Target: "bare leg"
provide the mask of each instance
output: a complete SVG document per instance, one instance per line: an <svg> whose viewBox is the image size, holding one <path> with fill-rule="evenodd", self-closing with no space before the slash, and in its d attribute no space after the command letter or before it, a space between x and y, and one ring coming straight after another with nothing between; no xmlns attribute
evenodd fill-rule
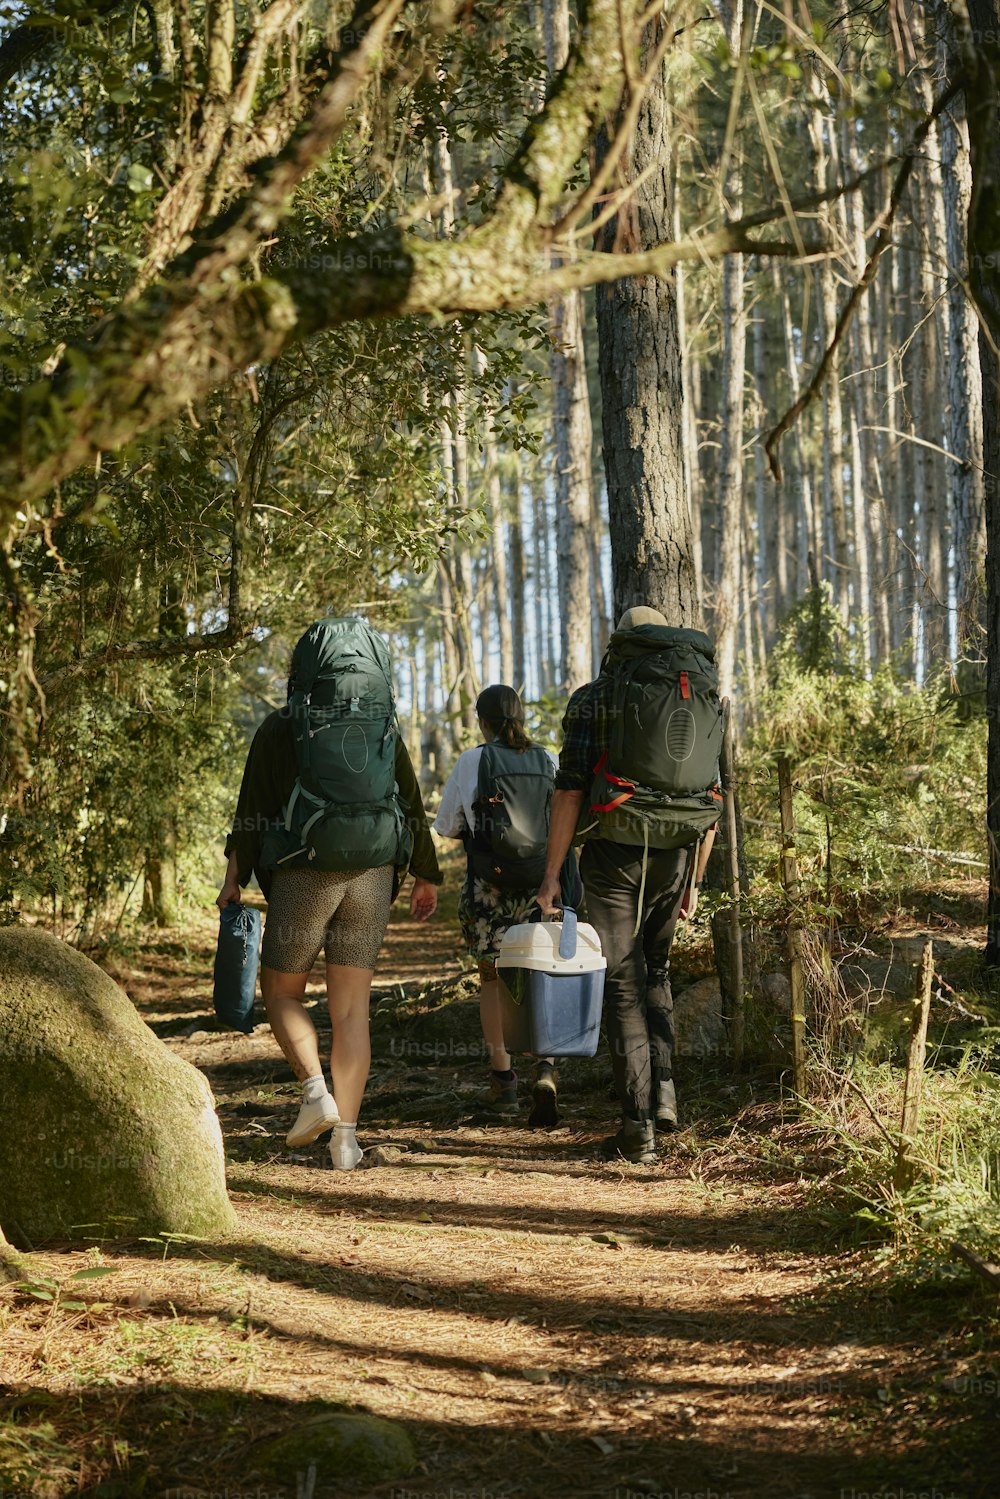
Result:
<svg viewBox="0 0 1000 1499"><path fill-rule="evenodd" d="M300 1082L322 1073L315 1028L303 1004L309 973L294 974L286 973L261 965L261 989L270 1026L283 1054Z"/></svg>
<svg viewBox="0 0 1000 1499"><path fill-rule="evenodd" d="M482 1029L492 1069L499 1072L506 1072L512 1067L512 1060L505 1043L502 1013L499 994L499 983L495 964L488 960L480 960L478 964L481 984L480 997L480 1016Z"/></svg>
<svg viewBox="0 0 1000 1499"><path fill-rule="evenodd" d="M331 1073L334 1094L342 1120L356 1123L370 1069L369 1004L373 970L339 965L327 965L327 994L332 1028Z"/></svg>

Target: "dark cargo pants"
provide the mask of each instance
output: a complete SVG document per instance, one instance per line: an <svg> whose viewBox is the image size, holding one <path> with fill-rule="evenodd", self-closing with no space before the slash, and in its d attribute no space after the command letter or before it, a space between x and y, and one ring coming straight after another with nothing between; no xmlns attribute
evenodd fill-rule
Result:
<svg viewBox="0 0 1000 1499"><path fill-rule="evenodd" d="M671 1079L674 1040L672 996L669 979L669 955L694 850L692 846L674 850L649 849L639 931L634 936L643 866L643 849L596 839L585 844L579 866L586 894L588 920L597 929L608 965L605 984L605 1018L616 1090L624 1115L639 1120L652 1119L655 1108L654 1084Z"/></svg>

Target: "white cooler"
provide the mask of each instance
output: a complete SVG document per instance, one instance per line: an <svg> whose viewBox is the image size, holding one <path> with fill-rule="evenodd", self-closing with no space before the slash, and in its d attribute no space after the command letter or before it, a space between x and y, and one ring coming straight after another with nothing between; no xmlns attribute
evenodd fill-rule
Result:
<svg viewBox="0 0 1000 1499"><path fill-rule="evenodd" d="M506 1043L509 1049L544 1056L593 1056L597 1050L602 1010L606 962L597 932L589 925L578 922L575 911L565 907L562 921L533 921L509 928L502 938L497 962Z"/></svg>

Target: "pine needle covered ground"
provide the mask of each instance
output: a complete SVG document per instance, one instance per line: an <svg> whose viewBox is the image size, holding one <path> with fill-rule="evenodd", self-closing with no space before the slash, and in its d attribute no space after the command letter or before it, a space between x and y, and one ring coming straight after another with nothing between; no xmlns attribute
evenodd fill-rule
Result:
<svg viewBox="0 0 1000 1499"><path fill-rule="evenodd" d="M871 1254L836 1241L809 1175L816 1132L790 1120L764 1082L754 1089L689 1065L682 1084L692 1126L666 1144L656 1168L596 1164L592 1150L614 1115L601 1059L563 1068L564 1126L549 1134L485 1122L474 1106L484 1071L470 978L464 979L452 922L420 928L396 919L378 978L373 1076L360 1132L370 1164L352 1175L329 1171L324 1143L291 1153L283 1145L297 1093L265 1028L248 1039L209 1030L212 931L136 951L116 974L166 1043L209 1075L222 1117L239 1232L233 1240L83 1243L24 1256L0 1294L5 1399L0 1417L0 1486L6 1496L119 1495L414 1495L702 1495L706 1499L859 1499L863 1494L975 1497L995 1493L994 1446L999 1385L993 1298L966 1278L906 1283ZM350 1472L263 1471L266 1442L333 1404L387 1417L410 1434L418 1461L408 1476L372 1486Z"/></svg>

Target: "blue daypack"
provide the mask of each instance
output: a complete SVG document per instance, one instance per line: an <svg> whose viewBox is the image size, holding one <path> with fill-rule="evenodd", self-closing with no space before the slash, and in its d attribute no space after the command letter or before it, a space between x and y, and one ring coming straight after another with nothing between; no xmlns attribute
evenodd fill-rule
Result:
<svg viewBox="0 0 1000 1499"><path fill-rule="evenodd" d="M221 909L218 944L214 968L214 987L213 1002L216 1015L226 1026L249 1035L254 1031L253 1018L262 923L259 911L240 902L232 902Z"/></svg>

